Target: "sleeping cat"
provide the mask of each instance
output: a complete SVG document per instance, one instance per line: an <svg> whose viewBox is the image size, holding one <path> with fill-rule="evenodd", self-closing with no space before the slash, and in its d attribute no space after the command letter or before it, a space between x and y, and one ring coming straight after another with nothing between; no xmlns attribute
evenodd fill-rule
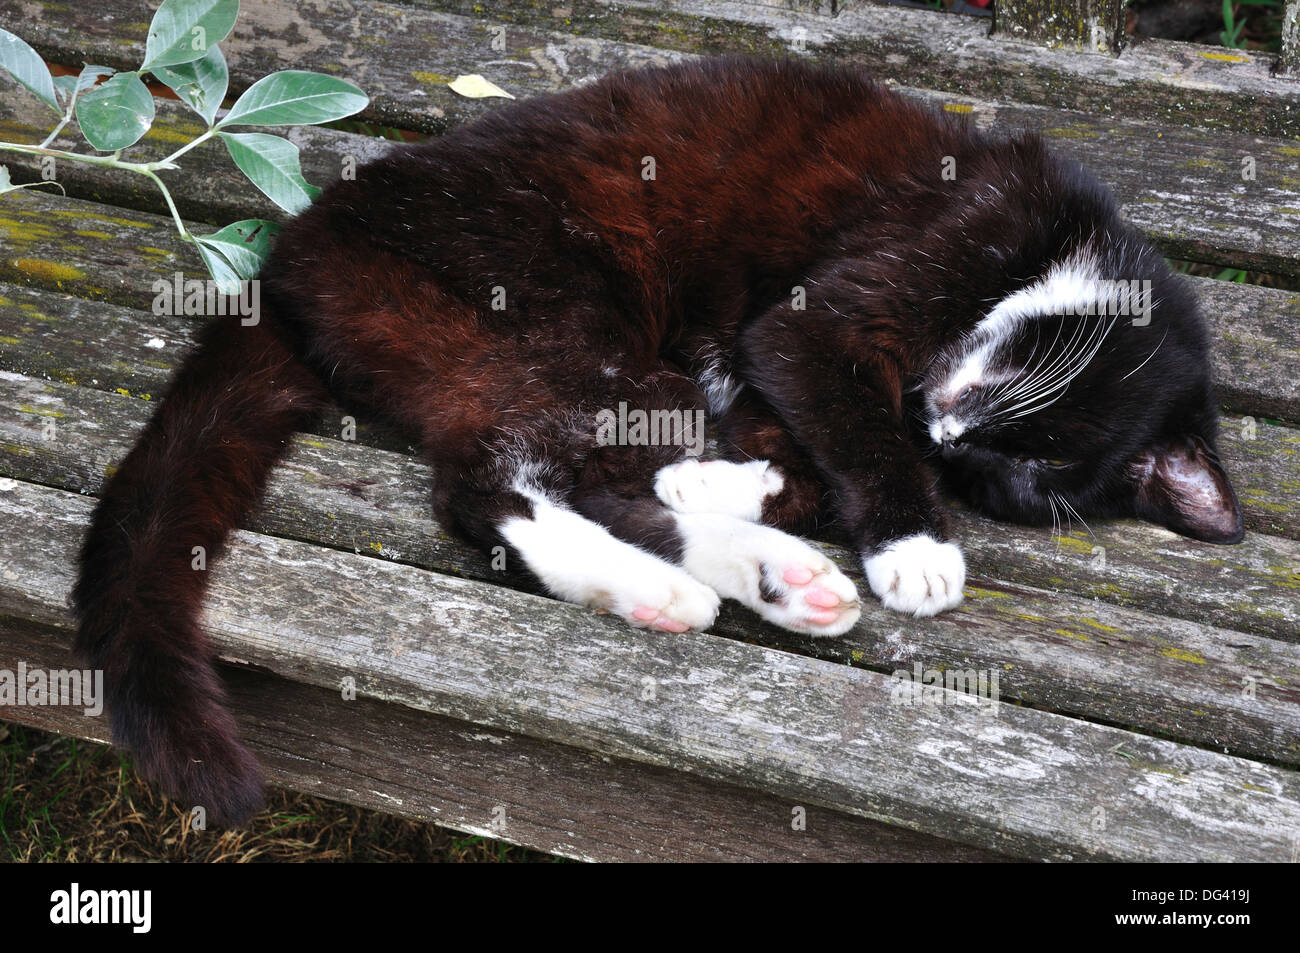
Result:
<svg viewBox="0 0 1300 953"><path fill-rule="evenodd" d="M575 90L511 105L426 144L401 148L334 186L283 231L261 276L262 321L248 328L235 316L210 323L132 452L108 483L85 544L76 595L80 649L105 673L114 733L143 774L225 824L243 820L260 804L260 768L240 742L197 620L208 575L190 568L194 546L213 554L255 504L290 435L333 400L372 407L414 437L433 466L436 517L564 600L611 610L636 626L676 632L708 629L724 597L789 630L832 637L851 629L861 613L854 584L796 534L832 524L858 547L871 591L889 608L924 617L959 603L966 569L935 491L939 477L971 505L998 518L1033 523L1095 515L1140 516L1202 541L1237 542L1244 531L1235 495L1215 453L1217 422L1205 326L1190 292L1081 168L1050 153L1034 134L994 139L961 120L907 102L853 69L722 59L611 76ZM633 411L684 421L706 408L725 460L700 462L680 426L664 440L607 439L609 414Z"/></svg>

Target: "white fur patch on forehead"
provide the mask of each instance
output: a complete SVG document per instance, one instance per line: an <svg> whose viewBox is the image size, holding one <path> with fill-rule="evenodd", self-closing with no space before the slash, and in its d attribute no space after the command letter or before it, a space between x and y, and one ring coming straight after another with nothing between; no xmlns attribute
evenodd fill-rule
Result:
<svg viewBox="0 0 1300 953"><path fill-rule="evenodd" d="M983 343L997 343L1009 336L1026 320L1040 315L1081 314L1098 299L1101 278L1096 258L1086 250L1054 265L1042 278L1002 299L977 325L973 333Z"/></svg>
<svg viewBox="0 0 1300 953"><path fill-rule="evenodd" d="M1002 343L1019 331L1025 322L1041 315L1082 313L1097 300L1101 286L1098 263L1092 254L1085 251L1074 255L1052 266L1048 273L1033 283L1003 298L975 327L969 337L970 346L961 361L945 382L942 388L949 397L954 397L970 387L986 381L990 361Z"/></svg>

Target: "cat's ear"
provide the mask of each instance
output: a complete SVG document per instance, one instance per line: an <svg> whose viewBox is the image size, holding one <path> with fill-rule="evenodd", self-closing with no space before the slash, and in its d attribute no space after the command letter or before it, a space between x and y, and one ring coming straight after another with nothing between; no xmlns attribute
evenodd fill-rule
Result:
<svg viewBox="0 0 1300 953"><path fill-rule="evenodd" d="M1199 436L1188 436L1172 440L1140 453L1129 462L1130 472L1136 484L1136 514L1141 518L1164 526L1183 535L1211 543L1238 543L1244 536L1243 519L1235 492L1214 451Z"/></svg>

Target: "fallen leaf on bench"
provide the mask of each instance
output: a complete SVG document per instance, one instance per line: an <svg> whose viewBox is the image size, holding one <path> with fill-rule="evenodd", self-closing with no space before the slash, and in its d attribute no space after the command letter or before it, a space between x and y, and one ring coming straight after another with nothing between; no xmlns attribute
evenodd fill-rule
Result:
<svg viewBox="0 0 1300 953"><path fill-rule="evenodd" d="M514 100L514 96L477 74L460 75L447 85L453 92L468 98L506 97Z"/></svg>

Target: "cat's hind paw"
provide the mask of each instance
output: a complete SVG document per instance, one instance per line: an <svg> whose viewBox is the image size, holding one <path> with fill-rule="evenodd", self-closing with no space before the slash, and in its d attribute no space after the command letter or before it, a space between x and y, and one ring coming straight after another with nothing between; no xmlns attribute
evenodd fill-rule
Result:
<svg viewBox="0 0 1300 953"><path fill-rule="evenodd" d="M640 580L630 592L619 593L616 611L634 626L681 634L689 630L704 631L712 625L720 605L720 598L713 590L674 567L666 567L675 571L663 574L663 578Z"/></svg>
<svg viewBox="0 0 1300 953"><path fill-rule="evenodd" d="M780 473L765 460L736 463L729 461L700 461L696 459L688 459L660 469L655 478L655 493L665 505L679 513L712 513L755 522L761 518L764 499L783 490L784 481Z"/></svg>
<svg viewBox="0 0 1300 953"><path fill-rule="evenodd" d="M769 622L791 631L817 636L840 636L856 624L862 612L856 587L831 561L804 541L775 529L716 514L679 515L678 520L686 545L683 565L690 573L727 598L736 599Z"/></svg>
<svg viewBox="0 0 1300 953"><path fill-rule="evenodd" d="M938 541L925 534L917 534L888 544L879 553L863 558L868 584L886 608L920 617L933 615L956 606L962 601L965 576L964 557L956 544Z"/></svg>

